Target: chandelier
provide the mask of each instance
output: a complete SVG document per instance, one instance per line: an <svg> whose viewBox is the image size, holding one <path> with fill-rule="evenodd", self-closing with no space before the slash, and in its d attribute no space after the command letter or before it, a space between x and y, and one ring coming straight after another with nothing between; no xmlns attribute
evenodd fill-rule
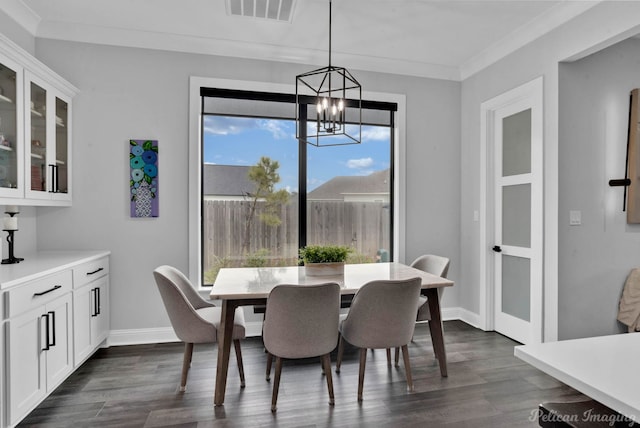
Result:
<svg viewBox="0 0 640 428"><path fill-rule="evenodd" d="M332 2L329 0L329 57L328 66L307 72L296 76L296 138L318 147L352 144L357 144L361 143L362 125L362 116L361 107L362 101L361 86L346 68L333 66L331 62L331 20Z"/></svg>

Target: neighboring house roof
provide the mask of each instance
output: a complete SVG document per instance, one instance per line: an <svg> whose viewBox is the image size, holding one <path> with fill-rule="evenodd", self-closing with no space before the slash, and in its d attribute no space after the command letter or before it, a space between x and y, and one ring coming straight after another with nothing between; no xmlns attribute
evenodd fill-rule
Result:
<svg viewBox="0 0 640 428"><path fill-rule="evenodd" d="M335 177L316 188L308 194L308 200L344 200L346 195L357 195L376 194L374 195L388 194L390 185L389 178L390 170L387 169L378 171L366 176L339 176Z"/></svg>
<svg viewBox="0 0 640 428"><path fill-rule="evenodd" d="M213 164L204 164L203 171L203 195L231 196L243 196L255 189L255 184L249 180L248 173L250 166L223 165Z"/></svg>

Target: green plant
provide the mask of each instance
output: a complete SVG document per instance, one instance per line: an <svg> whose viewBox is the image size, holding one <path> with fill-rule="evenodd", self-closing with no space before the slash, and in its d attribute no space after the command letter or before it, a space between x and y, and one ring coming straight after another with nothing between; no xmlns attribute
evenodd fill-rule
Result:
<svg viewBox="0 0 640 428"><path fill-rule="evenodd" d="M314 263L321 263L344 262L352 251L352 247L337 245L310 245L299 249L299 257L303 264Z"/></svg>
<svg viewBox="0 0 640 428"><path fill-rule="evenodd" d="M244 260L243 267L263 267L267 266L267 257L269 254L269 249L262 248L253 253L250 253L246 255Z"/></svg>
<svg viewBox="0 0 640 428"><path fill-rule="evenodd" d="M225 257L220 257L213 255L212 257L211 266L210 270L206 271L204 274L204 285L210 285L214 283L218 273L221 268L232 267L231 261Z"/></svg>

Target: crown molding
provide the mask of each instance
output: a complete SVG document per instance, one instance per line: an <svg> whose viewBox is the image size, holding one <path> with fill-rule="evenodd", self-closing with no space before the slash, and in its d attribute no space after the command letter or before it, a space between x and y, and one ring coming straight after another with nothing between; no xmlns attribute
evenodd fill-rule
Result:
<svg viewBox="0 0 640 428"><path fill-rule="evenodd" d="M21 0L3 0L2 10L35 37L125 47L130 47L199 54L313 65L323 65L326 60L326 51L285 47L274 45L244 42L225 39L213 39L189 35L114 28L110 27L49 21L44 21ZM595 6L603 1L563 1L459 66L448 66L403 59L390 58L333 52L333 58L343 66L351 69L456 81L461 81L473 75Z"/></svg>
<svg viewBox="0 0 640 428"><path fill-rule="evenodd" d="M531 42L541 37L602 2L602 0L585 2L577 1L564 1L551 8L544 13L478 54L468 61L460 66L460 79L464 80L521 48Z"/></svg>
<svg viewBox="0 0 640 428"><path fill-rule="evenodd" d="M200 37L187 35L126 29L117 29L92 25L66 23L47 21L41 23L37 33L39 38L80 42L126 47L131 47L209 55L215 55L231 57L312 65L326 65L326 51L284 47L275 45ZM347 68L380 72L457 81L461 78L457 67L450 67L407 60L347 54L333 51L332 56L335 63Z"/></svg>
<svg viewBox="0 0 640 428"><path fill-rule="evenodd" d="M39 16L21 0L3 0L1 9L9 16L33 36L35 37L42 18Z"/></svg>

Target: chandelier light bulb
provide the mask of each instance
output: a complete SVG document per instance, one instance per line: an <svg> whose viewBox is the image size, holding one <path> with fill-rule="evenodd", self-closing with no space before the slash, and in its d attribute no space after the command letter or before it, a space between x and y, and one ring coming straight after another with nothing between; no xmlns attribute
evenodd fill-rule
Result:
<svg viewBox="0 0 640 428"><path fill-rule="evenodd" d="M338 109L341 113L344 109L344 100L342 99L340 99L338 103Z"/></svg>

